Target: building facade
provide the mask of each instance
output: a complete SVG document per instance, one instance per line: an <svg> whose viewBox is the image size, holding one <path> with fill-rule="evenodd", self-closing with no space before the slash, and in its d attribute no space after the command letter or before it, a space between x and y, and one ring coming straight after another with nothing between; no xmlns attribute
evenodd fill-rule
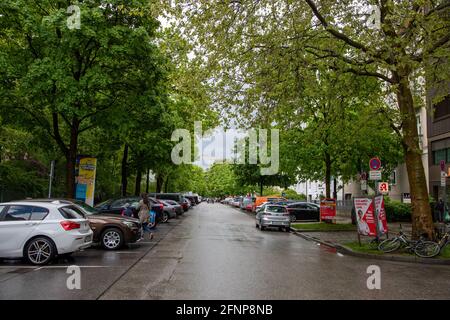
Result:
<svg viewBox="0 0 450 320"><path fill-rule="evenodd" d="M430 110L427 121L428 137L428 143L430 150L428 157L429 165L429 187L430 193L435 200L444 198L444 190L446 190L447 197L446 195L447 202L450 198L450 186L449 179L446 177L446 187L441 186L441 169L440 164L443 160L445 164L445 172L448 173L450 164L450 87L449 89L449 94L443 100L438 103L434 104L431 102L433 94L431 91L430 95L429 102L429 110Z"/></svg>

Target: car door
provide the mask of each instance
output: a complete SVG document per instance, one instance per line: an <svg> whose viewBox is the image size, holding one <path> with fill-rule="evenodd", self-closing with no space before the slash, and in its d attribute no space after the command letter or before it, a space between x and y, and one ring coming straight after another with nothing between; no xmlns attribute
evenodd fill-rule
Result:
<svg viewBox="0 0 450 320"><path fill-rule="evenodd" d="M4 209L0 224L0 256L5 257L18 257L22 256L23 246L25 242L37 227L41 221L30 220L31 216L32 216L33 206L21 205L11 205Z"/></svg>
<svg viewBox="0 0 450 320"><path fill-rule="evenodd" d="M301 207L300 211L301 211L302 220L316 220L315 215L315 211L312 207L312 206L306 203L304 203L300 205Z"/></svg>
<svg viewBox="0 0 450 320"><path fill-rule="evenodd" d="M261 214L260 211L257 211L255 217L256 222L259 226L260 222L260 218Z"/></svg>
<svg viewBox="0 0 450 320"><path fill-rule="evenodd" d="M296 207L295 213L298 221L299 220L308 220L308 208L306 204L304 203L298 203L300 204L296 204L295 209Z"/></svg>
<svg viewBox="0 0 450 320"><path fill-rule="evenodd" d="M311 204L307 204L308 208L309 208L308 213L308 220L311 220L320 221L320 211L319 207L315 206Z"/></svg>

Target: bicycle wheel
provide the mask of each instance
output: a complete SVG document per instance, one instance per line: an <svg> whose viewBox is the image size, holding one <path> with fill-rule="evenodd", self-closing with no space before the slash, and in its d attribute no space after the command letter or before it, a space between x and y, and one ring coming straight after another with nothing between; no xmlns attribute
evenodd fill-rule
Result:
<svg viewBox="0 0 450 320"><path fill-rule="evenodd" d="M381 242L378 247L378 250L382 251L385 253L389 253L397 250L400 248L401 244L400 240L398 238L394 238L392 239L386 239Z"/></svg>
<svg viewBox="0 0 450 320"><path fill-rule="evenodd" d="M424 241L420 243L414 248L414 250L415 254L420 257L427 258L431 258L437 256L440 252L440 248L439 244L431 241Z"/></svg>

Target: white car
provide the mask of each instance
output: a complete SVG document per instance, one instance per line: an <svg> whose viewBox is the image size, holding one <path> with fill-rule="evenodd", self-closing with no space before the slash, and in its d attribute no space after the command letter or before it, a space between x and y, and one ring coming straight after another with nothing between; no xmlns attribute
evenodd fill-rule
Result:
<svg viewBox="0 0 450 320"><path fill-rule="evenodd" d="M29 262L36 265L42 265L49 262L58 255L66 255L86 248L91 246L93 238L93 232L90 227L88 221L84 216L83 212L76 206L55 201L50 203L40 202L36 202L16 201L18 202L0 203L0 258L24 258Z"/></svg>

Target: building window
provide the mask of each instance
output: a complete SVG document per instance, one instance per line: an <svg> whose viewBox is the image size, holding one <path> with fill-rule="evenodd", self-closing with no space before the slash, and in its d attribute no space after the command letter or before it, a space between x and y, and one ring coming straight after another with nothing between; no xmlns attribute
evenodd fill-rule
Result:
<svg viewBox="0 0 450 320"><path fill-rule="evenodd" d="M432 147L432 161L433 165L439 165L442 160L446 163L450 163L450 138L446 139L437 141L433 141L431 145Z"/></svg>
<svg viewBox="0 0 450 320"><path fill-rule="evenodd" d="M435 165L439 165L441 160L443 160L447 163L448 162L447 155L449 153L448 150L450 150L450 149L441 149L443 150L439 150L433 151L433 157L434 159L433 164Z"/></svg>
<svg viewBox="0 0 450 320"><path fill-rule="evenodd" d="M419 146L422 151L423 148L423 135L421 121L420 114L417 114L416 116L417 126L419 142Z"/></svg>
<svg viewBox="0 0 450 320"><path fill-rule="evenodd" d="M390 178L390 185L396 185L397 171L395 170L391 173Z"/></svg>
<svg viewBox="0 0 450 320"><path fill-rule="evenodd" d="M442 101L434 105L434 119L437 120L440 118L450 115L450 95L447 95Z"/></svg>

